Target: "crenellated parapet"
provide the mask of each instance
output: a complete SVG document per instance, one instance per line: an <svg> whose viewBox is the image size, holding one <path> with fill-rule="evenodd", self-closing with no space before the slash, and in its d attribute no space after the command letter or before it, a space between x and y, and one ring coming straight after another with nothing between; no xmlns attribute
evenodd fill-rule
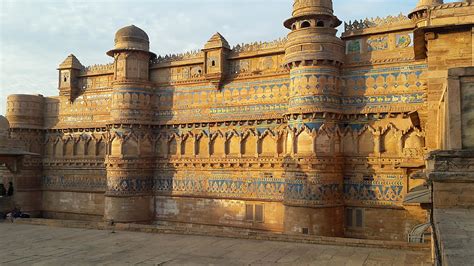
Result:
<svg viewBox="0 0 474 266"><path fill-rule="evenodd" d="M409 17L401 13L396 16L389 16L381 18L382 17L371 18L367 18L363 20L358 20L346 22L344 24L345 34L351 31L365 30L365 29L381 27L392 27L398 24L404 24L410 21Z"/></svg>
<svg viewBox="0 0 474 266"><path fill-rule="evenodd" d="M114 63L110 63L108 64L104 64L87 66L82 69L81 71L81 75L92 75L105 74L109 74L114 73Z"/></svg>

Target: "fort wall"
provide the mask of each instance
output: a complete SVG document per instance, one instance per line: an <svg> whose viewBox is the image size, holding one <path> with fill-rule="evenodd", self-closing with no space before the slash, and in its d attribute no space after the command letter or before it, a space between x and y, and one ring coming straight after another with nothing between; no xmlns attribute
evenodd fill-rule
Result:
<svg viewBox="0 0 474 266"><path fill-rule="evenodd" d="M440 147L439 102L447 82L447 70L452 67L469 65L473 63L472 14L474 6L468 3L449 4L430 7L422 5L407 17L402 15L347 23L341 38L337 37L335 28L341 23L333 14L331 1L295 0L293 16L284 23L291 33L285 38L267 43L244 44L233 47L218 33L211 37L202 50L179 55L157 56L149 50L149 40L145 32L133 25L117 31L114 49L107 53L114 59L112 64L85 67L71 54L59 67L59 96L53 97L12 95L8 100L7 118L12 124L11 137L26 149L43 155L35 174L25 172L25 183L42 190L23 202L27 207L37 198L34 209L51 218L91 220L105 219L120 222L159 222L219 225L292 233L377 239L404 240L413 227L426 222L428 213L419 206L404 205L404 196L423 181L411 178L414 173L425 168L424 157L429 151ZM453 26L452 16L459 25Z"/></svg>

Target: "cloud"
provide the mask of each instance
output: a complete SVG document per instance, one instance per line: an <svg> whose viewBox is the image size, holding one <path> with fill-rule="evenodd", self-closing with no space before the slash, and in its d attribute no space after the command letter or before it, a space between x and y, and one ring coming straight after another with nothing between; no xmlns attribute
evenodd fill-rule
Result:
<svg viewBox="0 0 474 266"><path fill-rule="evenodd" d="M106 56L105 52L112 48L115 30L127 25L134 24L145 30L150 36L152 51L161 55L182 52L201 48L208 39L216 32L223 34L231 45L248 42L273 40L285 36L288 31L282 26L282 22L291 16L292 0L130 0L80 0L76 1L44 0L0 0L0 115L5 113L7 95L14 93L30 93L51 96L57 95L57 66L71 53L75 54L84 65L109 63L112 59ZM335 0L335 11L341 20L351 20L374 16L382 16L407 12L415 6L415 0L361 0L357 1Z"/></svg>

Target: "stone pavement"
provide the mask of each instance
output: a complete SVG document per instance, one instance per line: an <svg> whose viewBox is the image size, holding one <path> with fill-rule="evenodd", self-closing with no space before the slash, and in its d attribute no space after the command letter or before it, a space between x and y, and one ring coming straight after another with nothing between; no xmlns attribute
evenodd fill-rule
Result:
<svg viewBox="0 0 474 266"><path fill-rule="evenodd" d="M0 245L0 265L24 264L47 265L86 265L95 264L108 265L135 264L152 265L266 265L270 264L291 265L392 265L430 265L429 252L336 246L294 243L199 236L164 234L152 234L120 231L114 234L107 231L52 227L0 222L0 238L9 242Z"/></svg>
<svg viewBox="0 0 474 266"><path fill-rule="evenodd" d="M443 257L443 261L448 265L474 265L474 209L456 208L451 209L435 209L434 214L434 219L436 224L438 240L441 242L441 252Z"/></svg>

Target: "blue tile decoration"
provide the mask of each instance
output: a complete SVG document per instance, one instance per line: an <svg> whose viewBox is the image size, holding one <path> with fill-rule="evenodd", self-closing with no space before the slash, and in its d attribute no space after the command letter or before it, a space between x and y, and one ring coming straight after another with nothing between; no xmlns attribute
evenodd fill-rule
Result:
<svg viewBox="0 0 474 266"><path fill-rule="evenodd" d="M105 175L96 177L86 176L49 176L42 176L42 188L45 190L57 190L80 191L84 191L105 192L107 185L107 183Z"/></svg>
<svg viewBox="0 0 474 266"><path fill-rule="evenodd" d="M344 178L344 199L346 203L358 204L391 206L400 205L403 200L403 176L393 175L386 176L377 176L372 180L354 180L350 178Z"/></svg>

